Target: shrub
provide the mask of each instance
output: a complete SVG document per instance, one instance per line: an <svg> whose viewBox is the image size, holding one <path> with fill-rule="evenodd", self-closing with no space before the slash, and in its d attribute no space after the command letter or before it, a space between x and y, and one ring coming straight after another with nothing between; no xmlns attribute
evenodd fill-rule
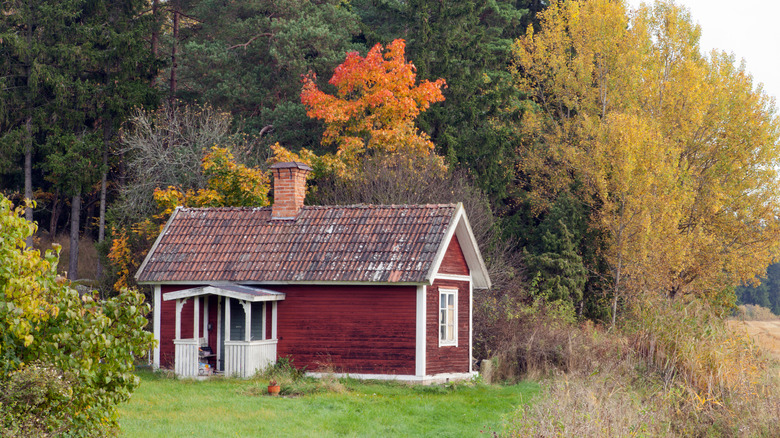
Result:
<svg viewBox="0 0 780 438"><path fill-rule="evenodd" d="M133 373L134 354L146 351L153 343L152 335L144 330L148 306L137 291L124 290L111 300L99 301L89 294L81 295L66 282L58 280L56 272L57 255L50 250L43 256L37 251L25 247L25 239L35 231L35 225L27 222L21 217L22 208L12 208L10 201L0 196L0 330L0 385L12 392L4 397L2 410L4 427L10 431L25 429L27 414L37 407L58 406L35 411L34 429L60 436L104 436L117 427L116 404L127 400L139 381ZM67 403L60 403L63 391L67 389ZM64 387L57 386L55 379L64 381ZM32 406L19 400L33 401ZM34 382L42 382L36 389Z"/></svg>

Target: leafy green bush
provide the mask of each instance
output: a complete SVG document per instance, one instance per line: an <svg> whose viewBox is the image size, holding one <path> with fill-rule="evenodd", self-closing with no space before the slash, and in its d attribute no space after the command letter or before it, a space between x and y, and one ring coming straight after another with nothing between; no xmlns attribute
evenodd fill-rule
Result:
<svg viewBox="0 0 780 438"><path fill-rule="evenodd" d="M25 366L11 373L6 381L0 382L0 436L9 437L41 437L64 434L69 417L69 411L67 405L73 394L73 381L72 377L52 367L38 363L33 363Z"/></svg>
<svg viewBox="0 0 780 438"><path fill-rule="evenodd" d="M27 222L21 217L22 208L14 208L6 198L0 197L0 323L0 384L11 392L4 396L2 409L3 427L11 431L21 428L31 409L35 409L34 427L43 434L50 433L59 436L106 436L117 427L117 404L126 401L139 382L133 371L134 356L144 353L154 343L152 335L144 330L149 309L142 295L133 290L122 290L118 296L106 301L99 301L89 294L81 295L56 275L57 254L49 250L42 257L39 251L25 248L25 239L35 231L35 225ZM33 401L32 406L19 400Z"/></svg>

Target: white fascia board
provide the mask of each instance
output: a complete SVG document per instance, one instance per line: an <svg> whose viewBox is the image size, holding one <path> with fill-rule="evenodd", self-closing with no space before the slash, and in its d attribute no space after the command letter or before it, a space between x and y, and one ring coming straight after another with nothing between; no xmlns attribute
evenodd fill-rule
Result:
<svg viewBox="0 0 780 438"><path fill-rule="evenodd" d="M478 289L488 289L492 286L488 272L466 214L462 203L458 203L451 223L444 237L426 278L431 284L437 274L450 243L453 235L457 235L462 251L465 257L472 276L474 280L474 287Z"/></svg>
<svg viewBox="0 0 780 438"><path fill-rule="evenodd" d="M452 237L457 229L457 225L461 216L465 215L465 212L462 203L458 203L454 212L448 228L443 238L440 243L439 248L435 257L425 278L432 284L434 280L434 275L439 271L442 262L447 250Z"/></svg>
<svg viewBox="0 0 780 438"><path fill-rule="evenodd" d="M457 225L456 232L460 244L475 283L474 287L478 289L489 289L492 285L487 268L482 257L474 234L464 210L464 212Z"/></svg>
<svg viewBox="0 0 780 438"><path fill-rule="evenodd" d="M264 291L267 293L271 293L272 295L257 296L234 291L227 290L211 286L204 286L194 288L171 292L163 294L163 300L167 301L184 298L206 295L216 295L252 302L274 301L285 300L286 294L273 291Z"/></svg>
<svg viewBox="0 0 780 438"><path fill-rule="evenodd" d="M182 207L178 205L176 208L155 241L153 245L136 273L135 272L134 278L137 280L140 274L145 268L158 246L163 237L167 232L169 227L174 219L178 214ZM140 284L152 284L156 282L145 282L143 283L137 283Z"/></svg>

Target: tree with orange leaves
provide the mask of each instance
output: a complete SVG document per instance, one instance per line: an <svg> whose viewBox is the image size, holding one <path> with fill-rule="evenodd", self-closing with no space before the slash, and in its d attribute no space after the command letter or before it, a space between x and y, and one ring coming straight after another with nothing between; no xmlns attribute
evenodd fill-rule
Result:
<svg viewBox="0 0 780 438"><path fill-rule="evenodd" d="M381 44L375 45L364 58L356 52L348 53L345 62L337 67L329 83L337 88L337 95L329 95L318 88L313 74L305 77L301 98L309 116L325 121L326 128L322 140L323 146L335 146L337 150L336 157L323 157L324 165L341 174L347 168L353 168L366 154L381 155L402 154L409 157L428 157L434 154L434 146L427 134L418 130L415 125L415 118L433 103L443 101L442 88L447 86L445 80L423 81L417 84L415 66L405 60L405 42L398 38L384 49ZM276 155L289 154L282 148L275 148ZM309 151L302 151L300 156L310 156Z"/></svg>

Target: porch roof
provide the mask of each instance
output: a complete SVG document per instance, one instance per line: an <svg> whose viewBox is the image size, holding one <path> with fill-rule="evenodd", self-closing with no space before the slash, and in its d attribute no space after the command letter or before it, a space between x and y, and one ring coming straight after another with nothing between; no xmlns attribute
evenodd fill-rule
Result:
<svg viewBox="0 0 780 438"><path fill-rule="evenodd" d="M163 294L163 300L167 301L177 299L188 298L205 295L217 295L247 301L251 302L274 301L285 300L285 294L283 293L256 287L233 284L221 284L215 285L201 286L167 293Z"/></svg>

